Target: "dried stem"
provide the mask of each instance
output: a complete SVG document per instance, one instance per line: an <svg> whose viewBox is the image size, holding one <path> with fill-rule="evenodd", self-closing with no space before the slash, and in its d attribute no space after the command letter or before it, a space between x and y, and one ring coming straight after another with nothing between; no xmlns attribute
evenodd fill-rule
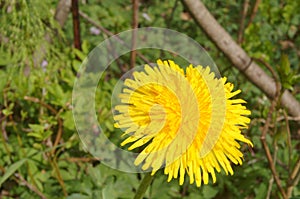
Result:
<svg viewBox="0 0 300 199"><path fill-rule="evenodd" d="M287 193L287 197L290 197L292 193L293 188L297 185L300 179L300 157L299 157L295 165L293 170L290 175L288 181Z"/></svg>
<svg viewBox="0 0 300 199"><path fill-rule="evenodd" d="M254 5L253 8L249 21L246 27L249 27L250 25L253 21L257 13L259 5L261 1L262 0L256 0Z"/></svg>
<svg viewBox="0 0 300 199"><path fill-rule="evenodd" d="M269 199L271 195L272 188L274 181L274 176L272 175L269 181L269 184L267 194L266 199ZM277 157L278 147L276 142L274 142L274 153L273 157L274 167L276 166Z"/></svg>
<svg viewBox="0 0 300 199"><path fill-rule="evenodd" d="M52 151L52 154L56 153L55 152L56 147L59 143L59 142L61 139L63 131L63 121L57 114L58 129L54 143L53 147L54 147Z"/></svg>
<svg viewBox="0 0 300 199"><path fill-rule="evenodd" d="M100 161L100 160L99 158L87 157L69 157L65 158L58 159L60 160L65 160L71 162L93 162Z"/></svg>
<svg viewBox="0 0 300 199"><path fill-rule="evenodd" d="M136 57L136 49L135 51L137 38L138 18L138 8L139 0L132 0L133 9L132 22L132 29L133 29L132 33L131 46L130 63L130 67L133 68L135 67Z"/></svg>
<svg viewBox="0 0 300 199"><path fill-rule="evenodd" d="M14 125L12 125L14 130L16 133L18 145L17 150L18 150L22 153L23 157L27 158L27 154L24 148L23 147L22 139L20 135L20 133L15 122L14 122L13 118L10 118L10 122ZM35 186L37 185L36 182L35 178L34 178L32 173L30 169L32 168L30 166L27 160L25 163L25 164L27 168L27 173L30 179L32 184Z"/></svg>
<svg viewBox="0 0 300 199"><path fill-rule="evenodd" d="M276 87L275 97L274 100L276 97L279 98L281 86L279 82L280 82L276 74L276 73L272 67L272 66L262 59L260 58L251 58L261 63L271 72L272 76L275 81Z"/></svg>
<svg viewBox="0 0 300 199"><path fill-rule="evenodd" d="M49 110L54 114L56 115L57 114L57 110L55 109L51 106L50 105L43 102L39 99L34 97L26 96L24 96L24 98L25 100L40 104L41 105L48 109Z"/></svg>
<svg viewBox="0 0 300 199"><path fill-rule="evenodd" d="M52 163L52 167L53 167L56 174L56 177L59 183L62 188L64 195L65 196L69 195L68 194L66 190L65 185L63 179L59 170L59 168L57 164L56 157L55 157L52 159L49 154L48 157L50 160L51 165Z"/></svg>
<svg viewBox="0 0 300 199"><path fill-rule="evenodd" d="M58 111L55 109L50 105L45 103L39 99L34 97L25 96L24 98L25 100L40 104L41 105L46 108L56 116L58 124L58 129L54 143L52 151L47 155L54 170L57 176L57 180L58 180L63 190L64 195L67 196L67 192L65 188L64 182L62 178L58 167L56 161L56 157L52 158L52 157L55 153L55 149L56 149L59 142L61 138L63 131L63 122L59 115L62 110Z"/></svg>
<svg viewBox="0 0 300 199"><path fill-rule="evenodd" d="M58 124L58 129L54 143L52 153L53 155L55 152L56 146L57 146L61 138L63 131L63 121L59 116L59 115L61 111L62 110L58 111L48 104L45 103L39 99L34 97L25 96L24 98L25 100L40 104L41 105L46 108L56 116Z"/></svg>
<svg viewBox="0 0 300 199"><path fill-rule="evenodd" d="M71 9L72 9L73 25L74 41L74 47L77 49L81 50L80 27L79 15L78 0L72 0L72 4Z"/></svg>
<svg viewBox="0 0 300 199"><path fill-rule="evenodd" d="M279 122L283 120L287 120L286 119L289 121L300 121L300 117L294 117L289 116L285 117L279 117L277 118L277 122Z"/></svg>
<svg viewBox="0 0 300 199"><path fill-rule="evenodd" d="M276 74L272 67L266 62L265 61L261 59L257 59L257 60L265 65L271 73L275 81L276 85L276 93L274 99L271 100L271 106L269 110L265 125L264 126L262 131L261 140L262 144L266 154L267 160L268 158L269 166L270 168L276 184L280 192L284 199L287 199L287 196L281 184L281 182L275 167L274 161L271 154L269 147L266 141L266 136L269 129L270 124L272 119L272 115L279 100L280 93L281 87Z"/></svg>
<svg viewBox="0 0 300 199"><path fill-rule="evenodd" d="M273 99L275 97L276 89L276 84L273 78L270 77L256 62L252 61L245 51L241 46L236 43L231 36L217 21L208 10L203 3L199 0L181 0L189 11L195 21L215 44L226 56L240 72L246 76L250 81L266 94L269 98ZM281 105L288 110L289 114L295 117L300 116L300 103L289 91L285 90L282 95L280 99Z"/></svg>
<svg viewBox="0 0 300 199"><path fill-rule="evenodd" d="M283 197L283 198L287 199L286 193L285 192L281 184L281 182L276 170L276 167L275 169L273 158L272 158L270 150L266 142L266 135L269 127L268 126L270 122L271 119L267 119L267 121L263 129L263 130L262 134L261 139L263 145L264 151L265 149L266 156L268 160L270 169L271 169L272 174L275 180L275 182L279 190ZM272 106L271 104L270 110L268 116L268 118L270 118L272 117L272 113L274 110L274 106L275 108L276 103L273 102L276 100L272 101Z"/></svg>
<svg viewBox="0 0 300 199"><path fill-rule="evenodd" d="M129 45L122 40L119 36L113 34L113 33L106 29L96 22L83 12L81 11L79 11L80 16L96 27L109 36L115 36L118 41L125 46L129 48L130 48L130 45ZM144 61L149 64L150 64L150 62L145 56L138 52L136 52L137 57L138 56Z"/></svg>
<svg viewBox="0 0 300 199"><path fill-rule="evenodd" d="M22 182L20 183L23 184L27 187L32 191L37 194L40 198L45 199L46 199L48 198L33 185L26 181L22 175L18 173L15 174L15 175L17 179L18 179Z"/></svg>
<svg viewBox="0 0 300 199"><path fill-rule="evenodd" d="M239 28L238 35L237 43L240 44L242 44L243 40L245 21L246 16L248 11L249 5L249 0L245 0L243 6L242 14Z"/></svg>

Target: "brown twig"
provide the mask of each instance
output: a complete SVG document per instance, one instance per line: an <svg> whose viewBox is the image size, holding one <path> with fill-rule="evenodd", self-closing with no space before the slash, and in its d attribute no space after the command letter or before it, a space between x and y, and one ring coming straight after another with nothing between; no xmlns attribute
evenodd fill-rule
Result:
<svg viewBox="0 0 300 199"><path fill-rule="evenodd" d="M15 174L15 175L17 179L18 179L22 182L20 183L23 184L27 187L32 191L37 194L40 198L45 199L47 199L47 197L41 192L36 188L38 187L36 187L25 180L23 176L18 173Z"/></svg>
<svg viewBox="0 0 300 199"><path fill-rule="evenodd" d="M115 36L113 33L103 27L98 23L91 18L83 12L81 11L79 11L79 15L88 22L96 27L103 33L104 33L104 38L107 39L109 38L106 36L111 36L109 37ZM116 56L114 51L113 50L112 43L110 42L108 42L107 46L109 51L114 54L113 55L114 57ZM117 35L116 37L119 42L125 45L125 42L121 40Z"/></svg>
<svg viewBox="0 0 300 199"><path fill-rule="evenodd" d="M266 154L267 160L268 158L269 166L270 168L276 184L280 192L284 199L287 199L287 197L286 193L281 184L281 182L276 170L273 158L272 157L269 147L266 141L266 136L269 129L269 126L272 119L272 115L279 100L280 93L281 87L277 76L273 68L266 62L262 59L257 59L257 61L258 61L265 65L267 68L271 73L275 81L276 85L276 90L275 97L272 99L271 104L266 121L266 122L263 128L261 137L261 141Z"/></svg>
<svg viewBox="0 0 300 199"><path fill-rule="evenodd" d="M289 116L285 117L279 117L277 118L277 122L279 122L283 120L287 120L286 119L289 121L300 121L300 117L294 117Z"/></svg>
<svg viewBox="0 0 300 199"><path fill-rule="evenodd" d="M53 154L55 153L56 147L59 143L61 139L63 131L63 120L58 116L57 115L58 129L54 143L52 153Z"/></svg>
<svg viewBox="0 0 300 199"><path fill-rule="evenodd" d="M284 116L280 116L276 118L276 123L280 122L286 119L289 121L300 121L300 117L295 117L287 116L287 118L284 117ZM266 120L263 118L253 118L250 123L249 130L250 128L250 127L256 124L260 123L265 124ZM272 124L271 124L268 126L272 128L275 126Z"/></svg>
<svg viewBox="0 0 300 199"><path fill-rule="evenodd" d="M252 59L261 63L271 72L272 76L275 81L276 85L276 88L275 97L279 97L280 93L281 86L279 82L280 82L278 78L276 73L270 64L269 64L261 58L256 58L252 57Z"/></svg>
<svg viewBox="0 0 300 199"><path fill-rule="evenodd" d="M16 122L15 122L13 117L9 117L10 121L9 122L11 123L14 130L15 133L16 131L17 141L18 145L17 150L19 150L19 152L21 152L23 156L21 157L27 158L27 154L28 155L23 146L22 139L20 135L20 133L17 127L17 126ZM33 175L31 171L31 168L27 160L25 163L25 164L27 168L27 173L30 179L31 183L35 186L37 186L37 184L35 178L34 179Z"/></svg>
<svg viewBox="0 0 300 199"><path fill-rule="evenodd" d="M79 11L79 15L93 25L109 36L115 36L115 37L117 40L118 41L122 44L130 49L130 45L129 45L126 43L118 36L106 29L96 22L83 12L81 11ZM150 62L145 56L138 52L136 52L137 56L138 56L144 61L148 64L150 64Z"/></svg>
<svg viewBox="0 0 300 199"><path fill-rule="evenodd" d="M65 160L71 162L91 162L100 161L100 160L99 158L89 157L70 157L66 158L62 158L58 160Z"/></svg>
<svg viewBox="0 0 300 199"><path fill-rule="evenodd" d="M300 179L300 157L299 157L295 165L293 170L290 175L288 179L287 193L287 197L290 197L292 193L293 188L297 185Z"/></svg>
<svg viewBox="0 0 300 199"><path fill-rule="evenodd" d="M275 180L277 186L279 190L283 197L283 198L287 199L286 193L285 192L281 184L281 182L276 170L272 156L269 148L266 142L266 135L269 127L268 126L269 123L271 119L272 115L272 113L274 110L276 104L274 101L276 100L273 100L270 109L268 116L269 120L268 118L267 121L263 129L262 135L261 137L261 141L263 145L264 151L265 149L266 156L268 160L270 169L271 169L272 174Z"/></svg>
<svg viewBox="0 0 300 199"><path fill-rule="evenodd" d="M72 4L71 9L72 9L73 25L74 41L74 47L77 49L81 50L81 46L80 31L80 26L79 15L78 0L72 0Z"/></svg>
<svg viewBox="0 0 300 199"><path fill-rule="evenodd" d="M50 156L48 156L50 159L50 163L51 161L52 167L53 167L56 174L56 177L58 181L62 188L64 195L65 196L69 195L68 194L66 190L64 182L60 172L59 168L57 164L56 158L55 156L52 160Z"/></svg>
<svg viewBox="0 0 300 199"><path fill-rule="evenodd" d="M275 95L276 90L276 86L273 78L270 77L256 62L252 61L249 56L241 46L237 44L230 34L220 25L205 6L200 0L181 0L185 5L188 10L193 17L195 21L215 44L225 55L241 73L243 73L247 78L270 98L273 99ZM282 95L280 99L282 106L286 108L291 116L297 117L300 116L300 103L289 91L285 90Z"/></svg>
<svg viewBox="0 0 300 199"><path fill-rule="evenodd" d="M246 16L248 11L249 5L249 0L245 0L243 6L242 14L241 14L242 16L241 17L239 29L238 34L238 38L237 40L238 44L242 44L243 40L245 21Z"/></svg>
<svg viewBox="0 0 300 199"><path fill-rule="evenodd" d="M132 11L133 9L132 22L132 27L133 31L132 32L131 45L130 62L130 67L133 68L135 67L136 57L136 49L135 51L137 39L138 17L138 8L139 0L132 0L132 4L133 6Z"/></svg>
<svg viewBox="0 0 300 199"><path fill-rule="evenodd" d="M28 101L35 102L33 103L38 103L43 106L49 110L54 114L56 115L57 114L57 110L55 109L51 106L50 105L43 102L39 99L34 97L26 96L24 96L24 99Z"/></svg>
<svg viewBox="0 0 300 199"><path fill-rule="evenodd" d="M272 175L269 181L269 183L267 193L266 199L269 199L271 194L272 188L274 181L274 176ZM277 158L278 147L276 142L274 142L274 152L273 157L274 167L276 166Z"/></svg>
<svg viewBox="0 0 300 199"><path fill-rule="evenodd" d="M250 18L246 27L249 27L250 25L253 21L257 13L259 5L261 1L262 0L256 0L254 5L252 11Z"/></svg>
<svg viewBox="0 0 300 199"><path fill-rule="evenodd" d="M25 100L40 104L49 110L56 116L58 124L58 130L56 136L51 154L54 154L55 152L56 147L58 144L61 138L63 131L63 121L59 116L59 115L62 110L58 111L48 104L45 103L39 99L34 97L25 96L24 98Z"/></svg>
<svg viewBox="0 0 300 199"><path fill-rule="evenodd" d="M106 29L99 24L91 18L88 15L81 11L79 11L79 15L83 18L88 22L96 27L109 36L114 36L115 34ZM119 39L120 42L124 42L118 37L116 38Z"/></svg>
<svg viewBox="0 0 300 199"><path fill-rule="evenodd" d="M110 56L111 54L114 59L115 59L118 66L121 71L123 72L128 71L123 69L125 68L123 68L121 63L119 59L118 60L118 55L116 51L112 41L111 40L107 40L108 38L108 37L102 30L103 36L105 39L105 40L109 41L107 43L107 48L110 53ZM110 75L107 72L106 76ZM109 57L106 58L109 60Z"/></svg>

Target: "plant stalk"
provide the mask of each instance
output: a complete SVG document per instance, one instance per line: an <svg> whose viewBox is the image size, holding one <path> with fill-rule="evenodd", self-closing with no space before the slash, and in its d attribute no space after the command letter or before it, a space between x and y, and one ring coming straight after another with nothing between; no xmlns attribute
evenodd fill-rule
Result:
<svg viewBox="0 0 300 199"><path fill-rule="evenodd" d="M153 180L154 179L154 175L151 175L150 171L149 173L146 173L140 185L139 186L135 196L134 199L142 199L149 186Z"/></svg>

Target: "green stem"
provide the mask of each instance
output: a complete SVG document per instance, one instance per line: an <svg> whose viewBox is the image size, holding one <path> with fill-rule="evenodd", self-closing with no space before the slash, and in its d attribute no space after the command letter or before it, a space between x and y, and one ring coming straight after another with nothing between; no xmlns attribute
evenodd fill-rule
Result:
<svg viewBox="0 0 300 199"><path fill-rule="evenodd" d="M139 187L134 198L135 199L142 199L144 195L147 190L147 189L153 180L154 178L154 174L152 177L151 173L146 173L140 185L139 186Z"/></svg>

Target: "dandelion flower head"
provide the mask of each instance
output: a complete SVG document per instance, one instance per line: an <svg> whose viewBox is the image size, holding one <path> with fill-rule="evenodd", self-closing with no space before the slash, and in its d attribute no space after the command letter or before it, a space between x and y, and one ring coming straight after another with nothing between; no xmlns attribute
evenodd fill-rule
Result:
<svg viewBox="0 0 300 199"><path fill-rule="evenodd" d="M243 155L239 149L240 145L238 141L252 145L251 141L246 138L241 134L241 130L247 128L250 120L247 116L251 114L244 105L245 100L232 98L242 91L233 91L233 84L228 82L226 78L216 78L214 73L210 71L210 67L195 66L191 65L187 67L185 71L171 60L165 61L158 60L156 67L145 66L142 72L134 72L132 79L125 79L124 87L120 95L121 102L114 107L117 112L114 116L115 126L124 130L122 146L129 146L128 150L143 147L135 161L135 165L142 165L142 169L152 171L152 175L160 169L164 167L164 173L168 176L168 180L179 178L179 184L182 185L187 174L191 184L195 183L199 187L202 183L207 184L211 175L213 183L217 181L215 171L220 172L222 168L226 174L233 174L231 163L242 165Z"/></svg>

